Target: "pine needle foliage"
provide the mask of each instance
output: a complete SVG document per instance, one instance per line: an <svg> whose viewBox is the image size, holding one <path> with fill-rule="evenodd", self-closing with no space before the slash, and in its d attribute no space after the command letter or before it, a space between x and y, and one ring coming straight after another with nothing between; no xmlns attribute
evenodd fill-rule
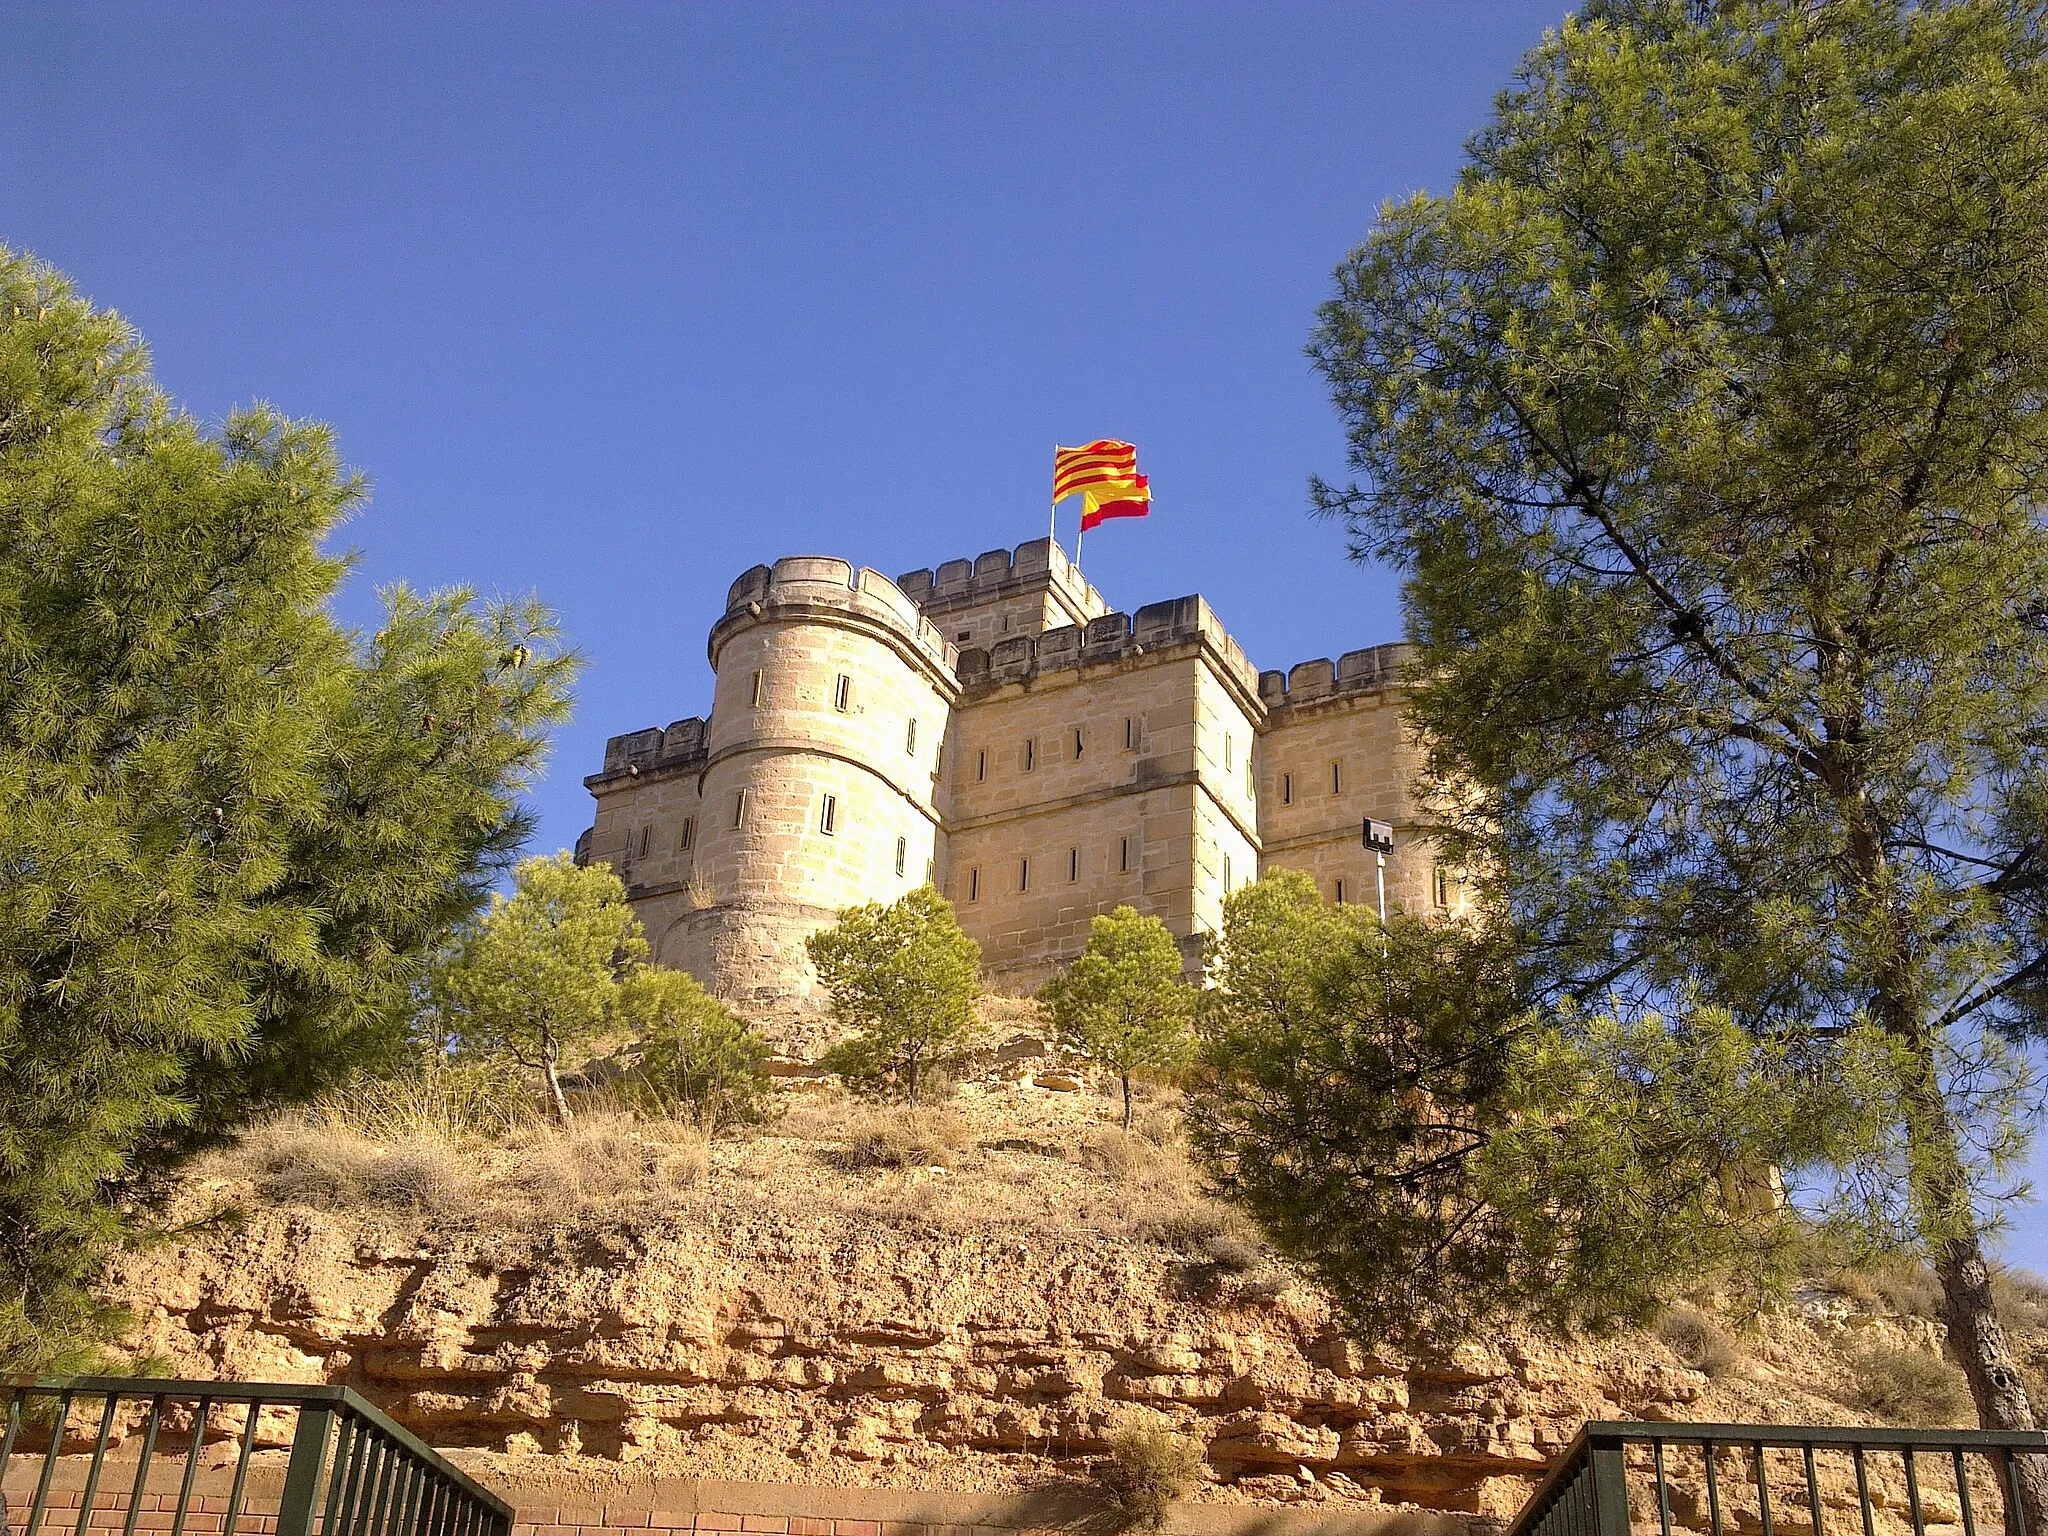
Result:
<svg viewBox="0 0 2048 1536"><path fill-rule="evenodd" d="M1597 0L1529 54L1449 194L1394 202L1340 271L1310 348L1346 423L1357 486L1317 488L1323 509L1348 521L1356 552L1401 568L1418 659L1411 708L1447 853L1477 875L1512 931L1533 1002L1610 1010L1633 1022L1715 1009L1877 1121L1833 1208L1879 1241L1912 1243L1941 1276L1946 1321L1986 1426L2030 1428L2034 1413L1992 1305L1982 1237L2025 1143L2028 1065L2001 1040L2041 1034L2048 980L2048 417L2048 48L2039 7L2000 0ZM2048 1511L2048 1480L2030 1472L2029 1506Z"/></svg>
<svg viewBox="0 0 2048 1536"><path fill-rule="evenodd" d="M979 990L980 946L960 929L951 904L929 883L887 905L872 903L845 910L837 924L808 937L805 948L831 998L833 1019L855 1032L825 1055L822 1062L860 1091L884 1095L900 1094L914 1107L930 1084L930 1070L969 1044L975 1025L974 1002Z"/></svg>
<svg viewBox="0 0 2048 1536"><path fill-rule="evenodd" d="M1203 1068L1191 1081L1185 1110L1191 1138L1222 1195L1250 1211L1275 1245L1317 1276L1357 1337L1452 1342L1510 1316L1564 1326L1646 1323L1705 1274L1726 1274L1757 1305L1781 1292L1808 1246L1808 1228L1773 1183L1772 1170L1856 1157L1873 1119L1838 1081L1808 1076L1800 1054L1746 1035L1723 1012L1702 1008L1672 1019L1541 1014L1525 1005L1511 941L1500 932L1462 920L1379 919L1367 907L1326 905L1308 875L1277 870L1228 897L1199 1012ZM1866 1030L1858 1041L1879 1056L1860 1070L1883 1083L1882 1038Z"/></svg>
<svg viewBox="0 0 2048 1536"><path fill-rule="evenodd" d="M1176 941L1161 921L1125 905L1091 919L1090 935L1079 955L1037 994L1041 1009L1062 1043L1116 1072L1122 1091L1122 1128L1128 1132L1132 1123L1132 1075L1172 1072L1191 1059L1194 991L1183 979L1183 959Z"/></svg>
<svg viewBox="0 0 2048 1536"><path fill-rule="evenodd" d="M338 626L328 606L348 566L321 546L366 495L362 481L341 468L328 430L253 406L209 431L178 410L151 381L145 348L119 316L95 308L47 265L0 247L0 1234L0 1368L22 1370L76 1358L106 1326L86 1287L110 1247L131 1230L123 1201L139 1175L265 1106L309 1097L401 1046L410 996L432 943L475 906L529 829L516 795L540 765L548 727L563 717L574 664L538 605L390 591L385 632L371 640Z"/></svg>
<svg viewBox="0 0 2048 1536"><path fill-rule="evenodd" d="M493 894L488 911L458 932L434 969L429 986L435 1029L454 1050L509 1058L538 1073L556 1123L567 1124L573 1117L558 1076L563 1054L626 1022L627 986L649 949L640 923L627 901L624 884L608 864L579 867L566 850L551 856L529 858L517 865L512 895Z"/></svg>
<svg viewBox="0 0 2048 1536"><path fill-rule="evenodd" d="M1384 930L1363 906L1326 904L1308 875L1281 869L1230 894L1210 957L1199 1017L1203 1068L1191 1084L1184 1109L1191 1141L1222 1195L1251 1211L1275 1246L1317 1275L1361 1336L1412 1335L1484 1314L1479 1302L1502 1296L1514 1272L1513 1229L1486 1205L1476 1166L1490 1133L1505 1119L1509 1046L1524 1020L1505 953L1470 930L1397 919Z"/></svg>
<svg viewBox="0 0 2048 1536"><path fill-rule="evenodd" d="M723 1129L765 1123L771 1112L771 1089L766 1067L773 1050L761 1035L711 995L689 973L658 966L644 966L627 981L621 1001L623 1017L641 1041L639 1076L663 1110L684 1112L699 1131L710 1137Z"/></svg>

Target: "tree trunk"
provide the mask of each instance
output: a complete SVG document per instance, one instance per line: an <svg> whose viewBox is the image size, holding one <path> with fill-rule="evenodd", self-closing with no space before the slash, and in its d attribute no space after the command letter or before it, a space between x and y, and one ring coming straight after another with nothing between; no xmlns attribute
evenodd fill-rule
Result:
<svg viewBox="0 0 2048 1536"><path fill-rule="evenodd" d="M1121 1075L1120 1080L1122 1091L1122 1129L1127 1134L1131 1131L1133 1117L1131 1081L1129 1075Z"/></svg>
<svg viewBox="0 0 2048 1536"><path fill-rule="evenodd" d="M920 1060L918 1054L912 1053L907 1059L907 1102L912 1109L918 1106Z"/></svg>
<svg viewBox="0 0 2048 1536"><path fill-rule="evenodd" d="M2037 1427L2027 1391L1994 1302L1981 1234L1952 1117L1933 1075L1930 1043L1921 1035L1912 1040L1920 1077L1907 1086L1905 1109L1916 1201L1936 1226L1927 1239L1928 1255L1941 1286L1948 1343L1964 1370L1981 1428L2023 1432ZM2027 1531L2048 1533L2048 1456L2016 1454L2012 1463Z"/></svg>
<svg viewBox="0 0 2048 1536"><path fill-rule="evenodd" d="M2037 1427L2029 1396L1992 1296L1991 1275L1945 1104L1929 1107L1924 1089L1919 1111L1939 1121L1908 1130L1934 1164L1924 1176L1926 1209L1949 1213L1963 1228L1929 1242L1929 1256L1943 1292L1943 1316L1950 1346L1964 1370L1981 1428L2001 1430L2031 1430ZM2034 1533L2048 1530L2048 1458L2040 1455L2015 1455L2013 1465L2027 1530Z"/></svg>
<svg viewBox="0 0 2048 1536"><path fill-rule="evenodd" d="M1928 1033L1924 991L1915 968L1916 943L1895 919L1887 854L1859 787L1845 802L1850 855L1862 878L1863 894L1883 912L1888 941L1872 1000L1875 1017L1910 1050L1914 1074L1903 1086L1901 1109L1908 1140L1910 1192L1927 1225L1921 1236L1943 1292L1948 1342L1965 1372L1981 1429L2013 1431L2035 1430L2035 1418L2006 1334L1994 1307L1979 1223L1954 1119L1935 1072L1935 1041ZM2012 1464L2026 1530L2048 1534L2048 1456L2014 1455Z"/></svg>
<svg viewBox="0 0 2048 1536"><path fill-rule="evenodd" d="M547 1056L543 1061L542 1068L551 1110L557 1124L566 1126L572 1122L573 1116L558 1078L555 1060Z"/></svg>

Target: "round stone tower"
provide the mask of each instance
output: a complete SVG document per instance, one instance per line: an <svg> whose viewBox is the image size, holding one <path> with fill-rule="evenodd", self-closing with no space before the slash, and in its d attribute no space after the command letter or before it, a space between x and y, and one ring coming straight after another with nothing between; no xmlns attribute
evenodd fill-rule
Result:
<svg viewBox="0 0 2048 1536"><path fill-rule="evenodd" d="M659 960L688 969L749 1013L789 1016L815 1011L820 999L802 941L853 904L894 899L928 879L943 879L945 858L938 771L956 692L954 650L888 578L830 557L793 557L747 571L730 588L725 616L711 630L708 651L716 682L701 774L691 901L662 930L650 934Z"/></svg>

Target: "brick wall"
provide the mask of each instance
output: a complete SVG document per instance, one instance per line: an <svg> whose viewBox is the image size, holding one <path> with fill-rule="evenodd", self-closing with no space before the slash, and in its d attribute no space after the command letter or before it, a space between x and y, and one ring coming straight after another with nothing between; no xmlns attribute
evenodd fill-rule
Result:
<svg viewBox="0 0 2048 1536"><path fill-rule="evenodd" d="M661 1536L716 1532L718 1536L1066 1536L1107 1529L1100 1504L1077 1484L997 1494L745 1483L712 1479L605 1477L556 1471L549 1460L513 1475L457 1450L451 1456L516 1508L515 1536L608 1536L619 1531ZM1496 1523L1458 1514L1334 1503L1300 1506L1183 1503L1173 1506L1166 1529L1170 1536L1486 1536ZM250 1469L235 1536L274 1536L283 1477L282 1452L267 1452ZM42 1536L59 1536L77 1530L88 1457L70 1456L56 1470L41 1529ZM121 1531L126 1522L136 1463L111 1454L103 1470L87 1531ZM143 1496L134 1529L156 1536L171 1529L183 1459L159 1456ZM201 1472L184 1529L191 1536L223 1536L232 1475L225 1468ZM42 1462L40 1454L17 1455L3 1483L8 1524L22 1536Z"/></svg>
<svg viewBox="0 0 2048 1536"><path fill-rule="evenodd" d="M757 1536L1065 1536L1109 1529L1100 1503L1078 1484L1001 1493L968 1493L877 1488L755 1484L707 1479L653 1479L574 1490L523 1486L525 1478L490 1480L520 1511L515 1536L594 1536L619 1530ZM1495 1523L1435 1512L1338 1504L1295 1506L1182 1503L1174 1506L1166 1527L1171 1536L1479 1536Z"/></svg>

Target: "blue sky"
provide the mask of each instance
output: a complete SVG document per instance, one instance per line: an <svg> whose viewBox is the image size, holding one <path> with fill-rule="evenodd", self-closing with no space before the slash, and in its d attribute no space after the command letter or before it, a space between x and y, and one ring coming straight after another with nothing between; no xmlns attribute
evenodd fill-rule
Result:
<svg viewBox="0 0 2048 1536"><path fill-rule="evenodd" d="M374 498L346 535L362 562L346 612L366 620L383 581L541 593L588 660L577 711L537 797L543 850L571 843L590 817L581 777L599 764L604 737L706 709L705 633L739 571L786 553L831 552L894 574L1043 535L1052 444L1119 435L1137 443L1156 492L1153 518L1108 526L1083 549L1086 573L1120 607L1202 591L1261 666L1282 666L1398 636L1393 582L1345 562L1341 531L1307 516L1306 477L1342 475L1342 433L1301 351L1331 270L1389 197L1444 188L1519 55L1562 17L1564 0L1400 0L1339 4L989 4L936 5L87 6L0 9L0 240L49 259L142 330L167 388L208 419L256 398L331 423ZM2026 1209L2014 1255L2048 1267L2048 1224Z"/></svg>

